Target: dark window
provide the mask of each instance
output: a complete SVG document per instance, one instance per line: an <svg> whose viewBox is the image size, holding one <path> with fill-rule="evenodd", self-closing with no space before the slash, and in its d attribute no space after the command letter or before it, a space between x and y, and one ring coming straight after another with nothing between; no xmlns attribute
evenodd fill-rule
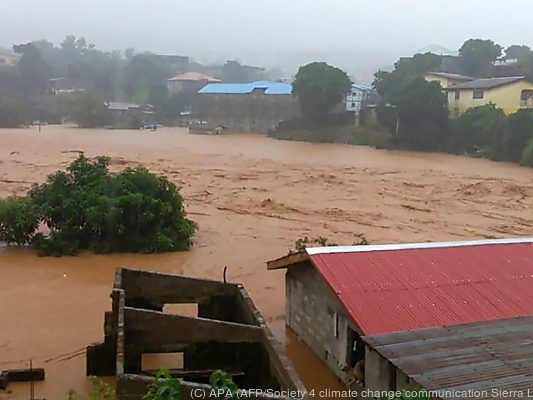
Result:
<svg viewBox="0 0 533 400"><path fill-rule="evenodd" d="M333 329L334 337L337 338L339 337L339 317L338 313L335 312L334 315Z"/></svg>
<svg viewBox="0 0 533 400"><path fill-rule="evenodd" d="M484 97L484 91L482 90L474 90L473 93L473 99L483 99Z"/></svg>
<svg viewBox="0 0 533 400"><path fill-rule="evenodd" d="M459 100L460 98L460 90L456 90L455 93L455 100Z"/></svg>
<svg viewBox="0 0 533 400"><path fill-rule="evenodd" d="M526 101L533 98L533 90L523 90L521 93L521 99L522 101Z"/></svg>
<svg viewBox="0 0 533 400"><path fill-rule="evenodd" d="M365 345L360 336L356 332L349 328L348 327L347 336L347 342L346 363L350 368L354 368L357 363L365 358Z"/></svg>

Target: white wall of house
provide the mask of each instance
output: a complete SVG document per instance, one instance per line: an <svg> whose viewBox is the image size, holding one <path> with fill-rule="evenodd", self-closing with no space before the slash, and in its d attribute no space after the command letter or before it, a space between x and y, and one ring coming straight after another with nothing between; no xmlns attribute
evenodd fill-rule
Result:
<svg viewBox="0 0 533 400"><path fill-rule="evenodd" d="M346 97L346 111L354 112L359 113L363 106L364 101L368 98L368 91L362 90L358 88L352 87L350 91Z"/></svg>

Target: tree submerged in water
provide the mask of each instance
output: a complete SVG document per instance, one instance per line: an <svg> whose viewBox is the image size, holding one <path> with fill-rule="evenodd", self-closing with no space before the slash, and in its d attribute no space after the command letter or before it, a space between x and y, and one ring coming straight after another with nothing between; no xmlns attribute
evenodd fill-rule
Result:
<svg viewBox="0 0 533 400"><path fill-rule="evenodd" d="M106 157L99 157L92 162L82 154L64 170L49 176L45 184L33 186L26 197L13 197L0 200L0 241L21 245L29 244L43 255L73 255L85 248L97 253L126 252L153 253L185 250L189 248L197 225L186 217L182 198L177 187L166 178L157 176L142 167L128 168L117 174L110 173L108 168L110 159ZM46 234L40 230L44 225Z"/></svg>

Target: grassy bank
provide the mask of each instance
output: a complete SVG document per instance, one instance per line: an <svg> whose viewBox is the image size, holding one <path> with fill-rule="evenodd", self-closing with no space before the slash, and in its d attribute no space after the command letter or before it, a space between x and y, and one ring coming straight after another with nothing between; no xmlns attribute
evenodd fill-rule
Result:
<svg viewBox="0 0 533 400"><path fill-rule="evenodd" d="M377 148L387 148L391 147L391 134L381 131L375 131L367 129L357 129L349 131L332 128L319 128L312 130L282 131L274 132L270 134L271 137L282 140L301 141L316 143L342 143L356 145L365 145Z"/></svg>

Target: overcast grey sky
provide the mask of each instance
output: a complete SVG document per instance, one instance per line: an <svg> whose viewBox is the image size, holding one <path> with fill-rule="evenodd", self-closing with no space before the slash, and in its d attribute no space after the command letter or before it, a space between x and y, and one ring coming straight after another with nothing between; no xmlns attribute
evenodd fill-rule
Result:
<svg viewBox="0 0 533 400"><path fill-rule="evenodd" d="M162 53L189 55L201 61L217 61L236 58L246 63L274 66L320 58L350 69L372 65L386 65L402 55L409 55L419 49L432 44L438 44L456 50L463 41L471 37L490 38L503 45L521 43L533 46L533 35L529 33L533 11L533 0L226 0L0 0L0 45L6 46L35 39L45 38L57 43L68 34L86 37L88 41L105 50L132 48Z"/></svg>

